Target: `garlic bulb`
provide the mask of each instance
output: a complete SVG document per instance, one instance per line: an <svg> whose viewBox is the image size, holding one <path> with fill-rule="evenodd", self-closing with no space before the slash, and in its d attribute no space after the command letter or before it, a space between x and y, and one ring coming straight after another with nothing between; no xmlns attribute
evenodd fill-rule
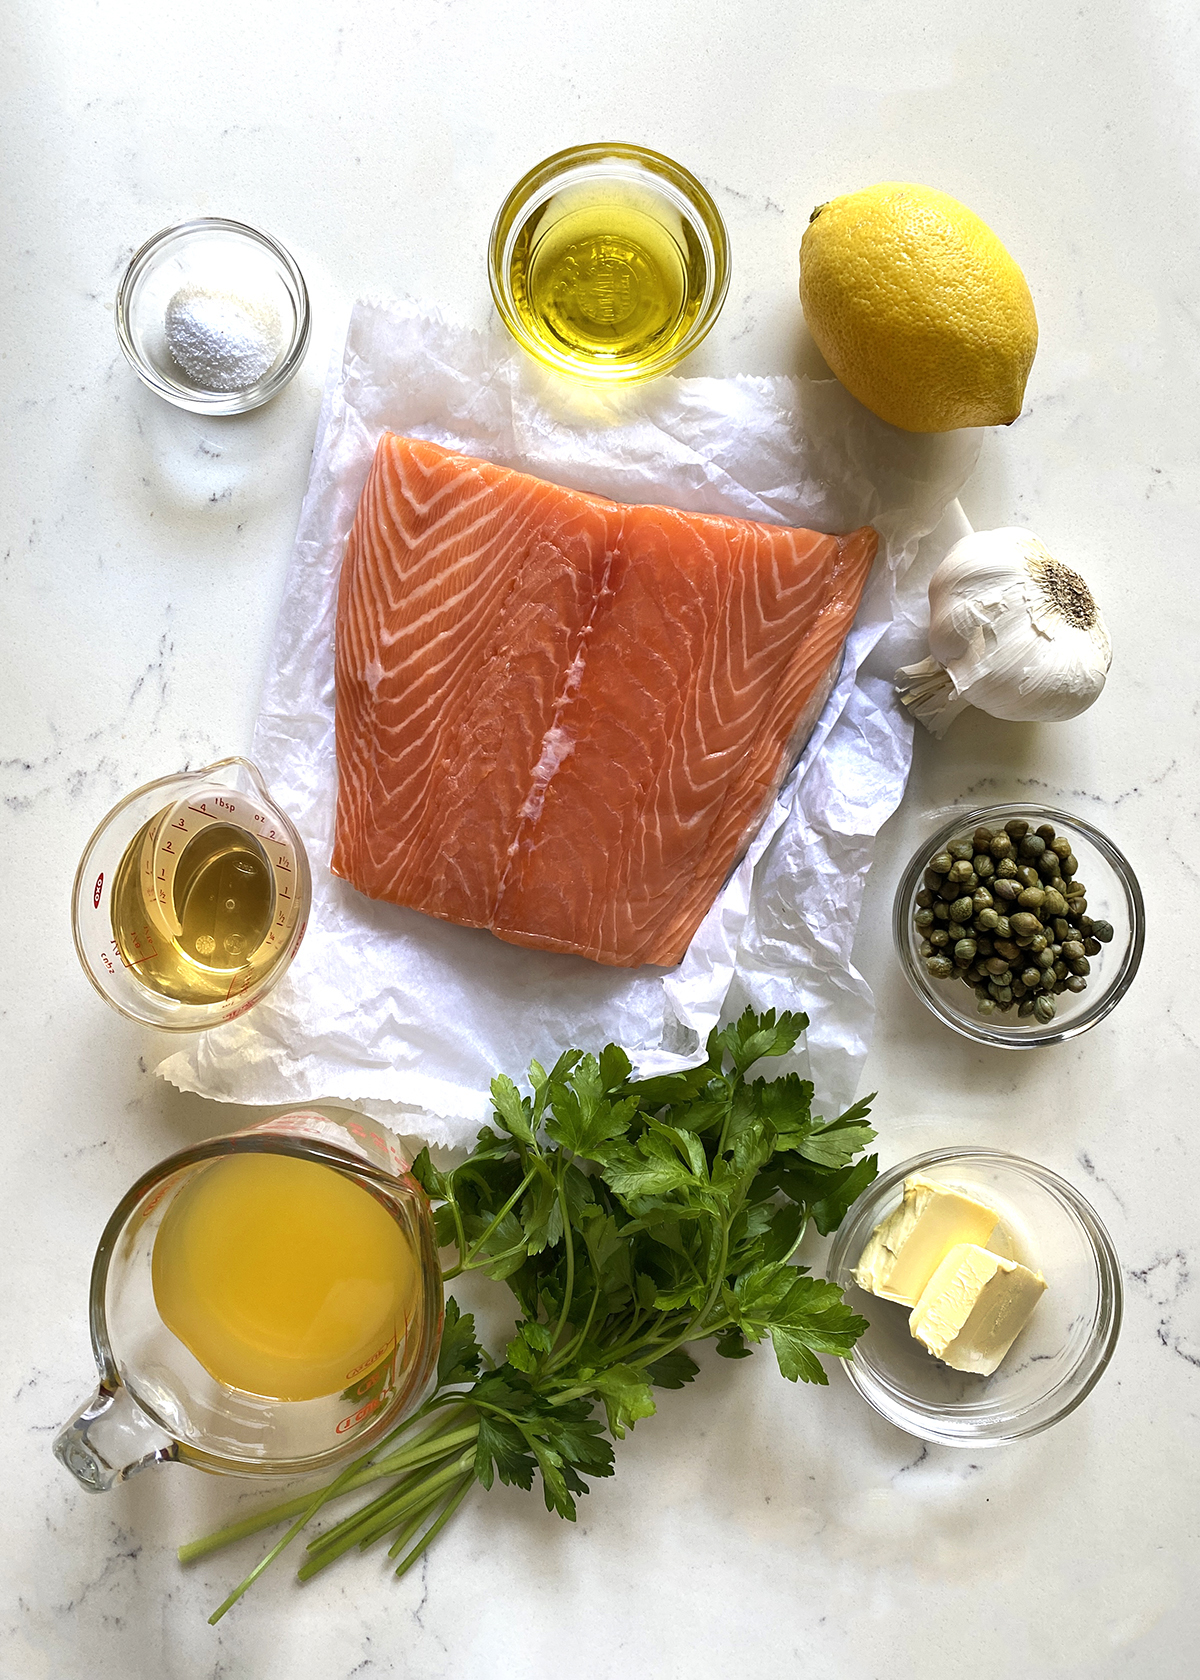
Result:
<svg viewBox="0 0 1200 1680"><path fill-rule="evenodd" d="M1088 586L1078 574L1055 559L1034 534L1017 527L974 533L960 540L936 569L929 586L931 657L895 673L903 702L939 739L967 704L1009 721L1044 722L1071 719L1091 705L1101 692L1111 661L1111 642Z"/></svg>

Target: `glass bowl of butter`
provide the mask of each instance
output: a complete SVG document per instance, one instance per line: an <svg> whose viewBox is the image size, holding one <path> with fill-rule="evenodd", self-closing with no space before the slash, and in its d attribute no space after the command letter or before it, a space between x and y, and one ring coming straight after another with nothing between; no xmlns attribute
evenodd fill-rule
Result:
<svg viewBox="0 0 1200 1680"><path fill-rule="evenodd" d="M1004 1152L964 1147L928 1151L882 1173L848 1213L829 1255L828 1275L870 1325L844 1365L853 1385L883 1417L912 1435L941 1444L974 1448L1014 1441L1047 1428L1076 1408L1103 1374L1115 1347L1122 1316L1121 1268L1110 1238L1097 1214L1071 1184L1041 1165Z"/></svg>

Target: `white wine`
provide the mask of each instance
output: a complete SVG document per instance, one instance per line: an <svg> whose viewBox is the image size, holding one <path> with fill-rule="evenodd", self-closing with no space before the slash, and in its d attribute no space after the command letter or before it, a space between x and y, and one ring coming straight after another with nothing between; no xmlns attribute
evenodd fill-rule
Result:
<svg viewBox="0 0 1200 1680"><path fill-rule="evenodd" d="M286 944L267 941L275 914L275 886L270 860L256 837L236 825L218 822L206 827L189 839L178 859L167 900L156 899L152 839L165 813L159 813L141 828L125 850L114 881L111 902L112 929L122 960L146 986L178 1002L203 1004L227 999L259 981L283 954Z"/></svg>

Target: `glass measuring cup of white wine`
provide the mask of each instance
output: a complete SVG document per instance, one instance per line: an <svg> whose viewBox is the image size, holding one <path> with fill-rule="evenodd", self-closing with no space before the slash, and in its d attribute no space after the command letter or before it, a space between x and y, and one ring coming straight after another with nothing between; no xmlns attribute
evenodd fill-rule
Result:
<svg viewBox="0 0 1200 1680"><path fill-rule="evenodd" d="M166 1031L200 1031L236 1018L266 994L286 970L303 937L311 904L310 872L304 846L293 824L272 800L255 765L234 756L199 770L162 778L133 792L107 815L88 843L77 871L71 908L75 943L83 968L104 999L128 1018Z"/></svg>

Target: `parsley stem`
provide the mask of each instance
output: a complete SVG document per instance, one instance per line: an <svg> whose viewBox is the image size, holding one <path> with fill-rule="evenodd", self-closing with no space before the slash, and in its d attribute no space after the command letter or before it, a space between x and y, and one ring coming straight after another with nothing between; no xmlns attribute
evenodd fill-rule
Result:
<svg viewBox="0 0 1200 1680"><path fill-rule="evenodd" d="M453 1415L435 1420L434 1426L424 1431L407 1446L373 1464L369 1453L348 1467L354 1473L343 1482L337 1494L329 1493L328 1498L338 1497L389 1475L397 1475L443 1454L446 1449L432 1439L453 1421ZM308 1509L315 1496L311 1491L284 1503L258 1511L239 1522L180 1546L177 1553L180 1562L190 1562L298 1515ZM406 1428L418 1420L418 1413L401 1428Z"/></svg>
<svg viewBox="0 0 1200 1680"><path fill-rule="evenodd" d="M350 1465L334 1482L311 1497L308 1506L276 1544L260 1561L208 1619L210 1625L215 1625L224 1615L244 1594L258 1577L291 1542L325 1503L345 1489L353 1474L354 1466Z"/></svg>
<svg viewBox="0 0 1200 1680"><path fill-rule="evenodd" d="M574 1258L574 1249L571 1226L561 1171L557 1176L557 1194L562 1222L566 1256L566 1277L562 1308L551 1339L551 1353L568 1321L573 1294L575 1265Z"/></svg>
<svg viewBox="0 0 1200 1680"><path fill-rule="evenodd" d="M390 1560L398 1557L427 1520L438 1503L439 1496L435 1493L423 1506L402 1525L387 1553Z"/></svg>
<svg viewBox="0 0 1200 1680"><path fill-rule="evenodd" d="M464 1477L458 1489L452 1494L435 1523L429 1528L418 1544L398 1565L395 1574L397 1578L402 1577L423 1552L453 1514L469 1490L474 1480L473 1474Z"/></svg>
<svg viewBox="0 0 1200 1680"><path fill-rule="evenodd" d="M575 1355L584 1342L590 1330L601 1295L601 1287L598 1281L593 1292L591 1304L583 1326L558 1354L552 1356L546 1367L546 1375L550 1373Z"/></svg>
<svg viewBox="0 0 1200 1680"><path fill-rule="evenodd" d="M454 1463L432 1475L423 1477L415 1488L403 1483L394 1501L373 1501L373 1520L364 1524L361 1513L344 1520L309 1546L312 1554L297 1570L299 1580L307 1580L356 1544L368 1545L396 1527L415 1511L429 1502L429 1495L438 1493L463 1474L474 1463L474 1450L461 1454Z"/></svg>
<svg viewBox="0 0 1200 1680"><path fill-rule="evenodd" d="M537 1168L536 1164L528 1169L517 1188L494 1217L481 1236L466 1251L460 1241L460 1262L456 1267L443 1272L443 1281L450 1280L469 1268L475 1255L523 1194L536 1174ZM452 1200L450 1204L461 1229L456 1201ZM487 1264L505 1256L495 1256L488 1259ZM510 1248L506 1253L515 1252Z"/></svg>

